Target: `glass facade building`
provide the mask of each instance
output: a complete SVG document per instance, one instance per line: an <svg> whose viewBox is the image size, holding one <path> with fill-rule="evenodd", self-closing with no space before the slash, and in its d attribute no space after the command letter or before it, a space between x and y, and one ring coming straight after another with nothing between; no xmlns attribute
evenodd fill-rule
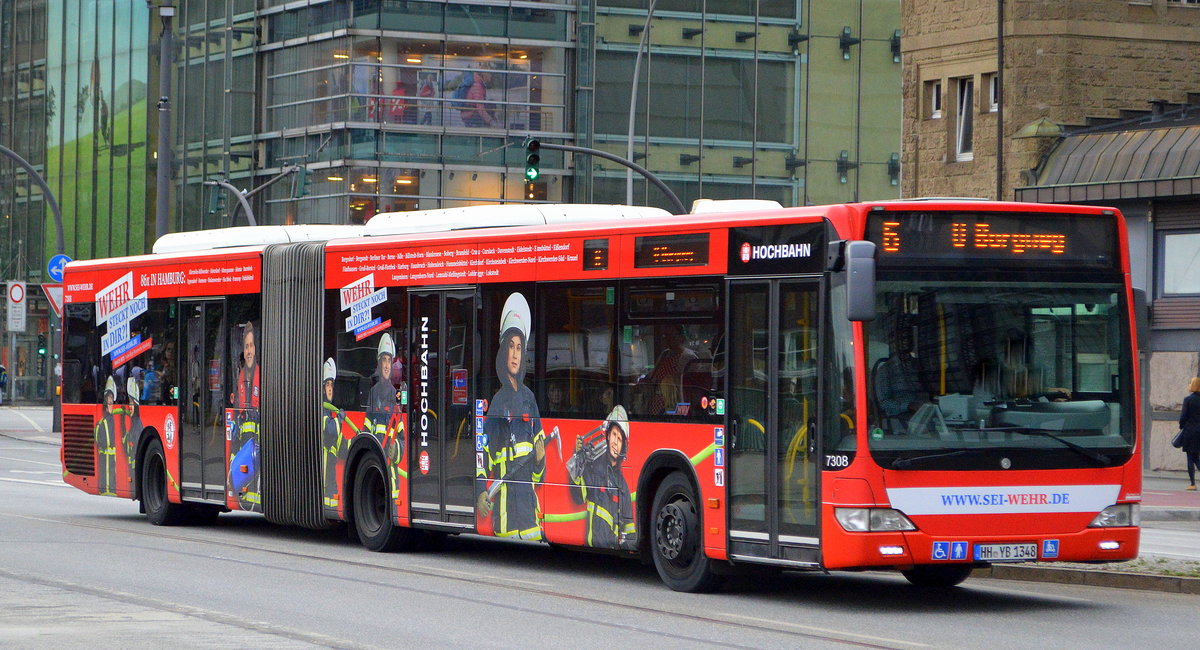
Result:
<svg viewBox="0 0 1200 650"><path fill-rule="evenodd" d="M526 201L670 204L653 185L602 158L542 149L542 173L535 183L525 183L523 138L588 147L630 158L660 176L686 204L697 198L766 198L792 205L899 197L900 103L899 0L563 0L0 0L0 143L20 153L47 179L62 206L67 254L79 259L145 252L155 237L160 22L155 5L174 6L170 103L172 147L169 230L190 230L248 223L228 194L215 206L213 180L254 192L249 201L258 224L362 223L378 212ZM45 260L54 253L54 224L41 194L18 167L0 160L0 256L8 278L46 282ZM297 164L311 173L284 175Z"/></svg>

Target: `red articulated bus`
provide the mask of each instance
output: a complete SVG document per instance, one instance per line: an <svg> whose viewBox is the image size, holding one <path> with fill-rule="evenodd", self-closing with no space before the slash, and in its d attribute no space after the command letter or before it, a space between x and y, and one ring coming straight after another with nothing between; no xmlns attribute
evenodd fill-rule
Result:
<svg viewBox="0 0 1200 650"><path fill-rule="evenodd" d="M74 262L66 267L62 458L66 482L89 493L136 499L153 524L208 523L232 509L261 512L269 521L321 529L344 521L371 550L402 549L420 535L470 533L649 557L671 589L709 590L742 564L794 569L897 569L915 584L947 586L963 581L973 567L1008 561L1119 561L1138 556L1141 452L1134 314L1123 217L1106 208L940 199L789 208L715 201L687 216L620 206L500 206L378 215L365 226L240 228L168 235L146 256Z"/></svg>

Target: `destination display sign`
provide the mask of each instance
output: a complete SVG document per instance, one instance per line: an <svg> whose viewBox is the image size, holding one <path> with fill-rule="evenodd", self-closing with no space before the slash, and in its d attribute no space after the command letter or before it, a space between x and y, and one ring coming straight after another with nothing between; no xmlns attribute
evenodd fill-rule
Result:
<svg viewBox="0 0 1200 650"><path fill-rule="evenodd" d="M1035 213L953 212L875 212L868 217L866 238L877 245L877 262L881 267L942 265L961 266L977 261L993 264L1068 266L1090 268L1115 268L1119 260L1118 253L1117 226L1115 218L1092 215L1040 215Z"/></svg>

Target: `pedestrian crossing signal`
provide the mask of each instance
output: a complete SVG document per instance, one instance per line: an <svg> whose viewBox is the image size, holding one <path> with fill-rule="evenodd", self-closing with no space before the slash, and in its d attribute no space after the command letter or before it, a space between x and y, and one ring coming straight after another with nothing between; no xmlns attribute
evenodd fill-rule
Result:
<svg viewBox="0 0 1200 650"><path fill-rule="evenodd" d="M540 141L530 138L525 140L526 157L525 176L526 182L532 182L538 179L540 175Z"/></svg>

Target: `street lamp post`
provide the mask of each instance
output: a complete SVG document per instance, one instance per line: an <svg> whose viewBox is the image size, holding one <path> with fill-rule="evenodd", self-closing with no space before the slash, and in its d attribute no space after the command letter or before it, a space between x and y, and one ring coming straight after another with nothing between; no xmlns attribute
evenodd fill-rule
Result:
<svg viewBox="0 0 1200 650"><path fill-rule="evenodd" d="M169 230L169 216L172 152L170 95L173 63L172 20L176 11L171 0L147 0L150 7L157 10L162 23L162 33L160 37L159 62L159 100L157 106L159 113L156 179L156 238L167 234Z"/></svg>

